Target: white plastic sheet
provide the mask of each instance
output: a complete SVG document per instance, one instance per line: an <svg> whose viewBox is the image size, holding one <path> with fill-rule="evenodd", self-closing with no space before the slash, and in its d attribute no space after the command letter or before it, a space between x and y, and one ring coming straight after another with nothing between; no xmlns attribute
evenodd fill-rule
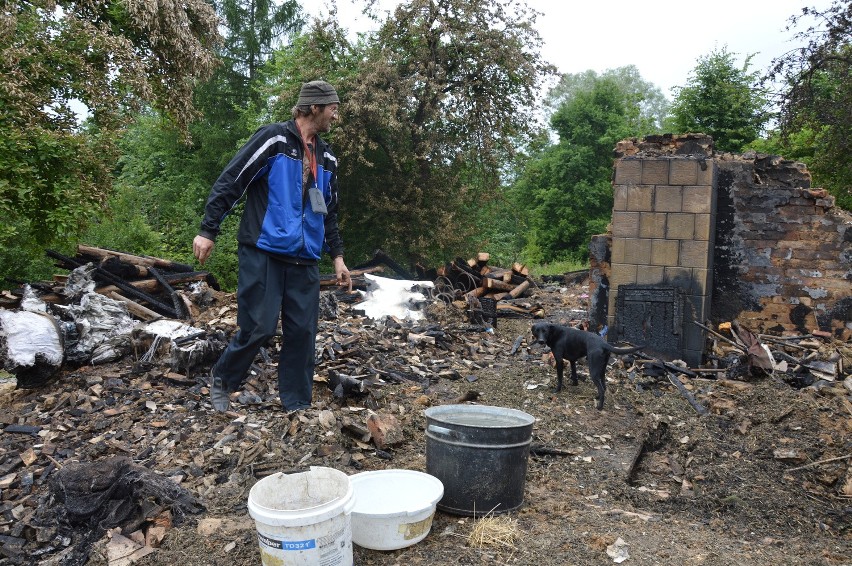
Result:
<svg viewBox="0 0 852 566"><path fill-rule="evenodd" d="M380 319L386 316L391 316L401 319L421 320L425 314L420 309L430 300L420 289L435 287L432 282L424 281L399 280L375 276L370 274L364 274L369 286L366 291L360 291L365 298L358 306L370 319Z"/></svg>
<svg viewBox="0 0 852 566"><path fill-rule="evenodd" d="M58 367L62 363L63 351L61 340L57 324L51 316L37 312L0 310L0 330L5 338L6 346L5 357L12 366L23 367L33 367L36 363L36 356L40 355L44 362Z"/></svg>

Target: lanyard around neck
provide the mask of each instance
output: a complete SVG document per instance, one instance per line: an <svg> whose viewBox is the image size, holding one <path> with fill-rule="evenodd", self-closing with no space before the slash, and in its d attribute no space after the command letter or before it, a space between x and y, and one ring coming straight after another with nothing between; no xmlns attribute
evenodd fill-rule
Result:
<svg viewBox="0 0 852 566"><path fill-rule="evenodd" d="M304 154L304 158L308 160L314 180L314 184L318 184L317 175L317 162L315 153L315 149L310 142L306 141L297 123L296 126L303 144ZM313 142L316 142L317 137L313 135Z"/></svg>

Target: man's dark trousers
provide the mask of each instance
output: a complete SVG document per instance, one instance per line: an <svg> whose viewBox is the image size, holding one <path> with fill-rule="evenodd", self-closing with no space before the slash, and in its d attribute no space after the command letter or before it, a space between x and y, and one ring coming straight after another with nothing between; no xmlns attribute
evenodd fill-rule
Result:
<svg viewBox="0 0 852 566"><path fill-rule="evenodd" d="M252 246L240 245L238 254L239 264L237 299L238 308L237 319L239 329L213 368L213 375L222 378L225 389L232 392L239 388L258 352L275 335L280 311L282 324L283 342L279 362L278 389L283 406L287 411L306 408L311 405L315 349L319 303L319 266L290 263L276 259Z"/></svg>

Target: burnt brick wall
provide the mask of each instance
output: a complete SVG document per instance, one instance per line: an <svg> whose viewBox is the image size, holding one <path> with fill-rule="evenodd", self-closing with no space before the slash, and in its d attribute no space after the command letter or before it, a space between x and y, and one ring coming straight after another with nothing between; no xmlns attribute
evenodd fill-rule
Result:
<svg viewBox="0 0 852 566"><path fill-rule="evenodd" d="M740 156L723 156L718 159L717 241L715 246L713 284L717 299L712 302L711 313L714 320L742 319L752 330L773 333L808 333L818 328L847 341L852 335L852 318L849 313L852 300L852 214L834 207L834 198L823 189L810 189L810 173L803 164L772 156L745 154Z"/></svg>
<svg viewBox="0 0 852 566"><path fill-rule="evenodd" d="M711 138L702 134L686 134L623 140L617 146L613 180L614 200L608 285L598 299L606 305L605 313L591 313L604 319L617 331L618 286L626 285L668 285L680 288L685 295L684 359L694 364L704 336L688 319L719 323L736 319L755 332L805 334L818 329L831 332L843 341L852 338L852 214L834 207L834 199L823 189L810 189L810 175L804 164L762 154L715 154Z"/></svg>

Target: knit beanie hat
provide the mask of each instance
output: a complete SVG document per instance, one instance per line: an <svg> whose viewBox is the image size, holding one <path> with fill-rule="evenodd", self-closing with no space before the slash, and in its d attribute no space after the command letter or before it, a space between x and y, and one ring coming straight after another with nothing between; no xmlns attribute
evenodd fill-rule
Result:
<svg viewBox="0 0 852 566"><path fill-rule="evenodd" d="M305 83L301 88L297 104L298 106L325 105L335 103L339 105L340 101L333 86L325 81L318 80Z"/></svg>

